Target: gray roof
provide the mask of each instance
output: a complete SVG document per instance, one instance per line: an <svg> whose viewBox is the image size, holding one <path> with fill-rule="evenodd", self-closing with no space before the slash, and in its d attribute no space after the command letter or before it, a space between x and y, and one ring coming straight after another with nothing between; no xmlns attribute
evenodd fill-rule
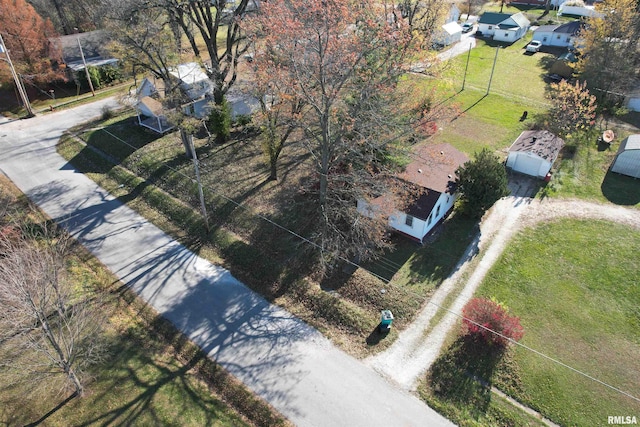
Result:
<svg viewBox="0 0 640 427"><path fill-rule="evenodd" d="M618 150L618 153L625 151L632 150L640 150L640 134L633 134L624 139L621 143Z"/></svg>
<svg viewBox="0 0 640 427"><path fill-rule="evenodd" d="M574 35L577 34L584 25L585 24L581 21L572 21L558 26L554 31L555 33L566 34Z"/></svg>
<svg viewBox="0 0 640 427"><path fill-rule="evenodd" d="M556 159L560 151L564 145L564 141L560 138L547 130L537 130L533 131L523 131L509 149L509 152L529 152L538 156L539 157L552 162Z"/></svg>
<svg viewBox="0 0 640 427"><path fill-rule="evenodd" d="M542 25L544 26L540 26L533 32L553 32L560 26L558 25Z"/></svg>
<svg viewBox="0 0 640 427"><path fill-rule="evenodd" d="M511 15L503 13L485 12L479 17L478 23L480 23L492 25L496 25L508 19Z"/></svg>

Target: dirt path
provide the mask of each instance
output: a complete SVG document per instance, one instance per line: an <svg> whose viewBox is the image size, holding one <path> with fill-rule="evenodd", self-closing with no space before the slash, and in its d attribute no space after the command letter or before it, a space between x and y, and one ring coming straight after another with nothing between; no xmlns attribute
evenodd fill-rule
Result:
<svg viewBox="0 0 640 427"><path fill-rule="evenodd" d="M539 222L562 217L584 218L610 220L640 229L640 211L615 205L607 205L577 200L549 199L540 200L529 197L531 189L526 180L511 182L513 196L500 200L487 214L480 225L480 231L452 273L441 285L416 319L399 337L393 345L385 351L369 358L364 362L379 372L408 390L414 390L418 379L427 370L437 357L448 333L456 324L458 318L454 313L460 313L463 307L472 297L488 271L501 254L508 243L517 232L525 227L534 225ZM447 297L459 283L465 283L463 289L448 308L453 312L447 312L441 320L426 333L432 320Z"/></svg>

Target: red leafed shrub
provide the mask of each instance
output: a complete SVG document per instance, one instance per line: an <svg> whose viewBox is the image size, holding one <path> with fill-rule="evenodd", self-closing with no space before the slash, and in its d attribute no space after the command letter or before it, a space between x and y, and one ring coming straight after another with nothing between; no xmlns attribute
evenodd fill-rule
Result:
<svg viewBox="0 0 640 427"><path fill-rule="evenodd" d="M524 336L524 330L520 323L519 318L514 316L509 315L508 310L502 305L489 299L483 298L474 298L466 304L462 311L464 317L463 322L463 334L482 339L489 344L494 344L505 346L509 341L501 336L490 331L485 328L495 331L508 338L518 341Z"/></svg>

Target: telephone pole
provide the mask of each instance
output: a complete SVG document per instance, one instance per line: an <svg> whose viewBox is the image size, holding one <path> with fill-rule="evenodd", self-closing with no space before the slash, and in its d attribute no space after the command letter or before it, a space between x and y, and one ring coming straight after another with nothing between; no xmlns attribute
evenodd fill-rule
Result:
<svg viewBox="0 0 640 427"><path fill-rule="evenodd" d="M10 70L23 104L27 112L27 118L34 117L35 115L27 95L25 89L16 72L5 44L1 34L0 35L0 53L4 53L6 57L5 61L9 64Z"/></svg>
<svg viewBox="0 0 640 427"><path fill-rule="evenodd" d="M86 76L90 89L92 93L92 96L95 96L95 93L93 85L91 79L90 75L85 58L80 39L80 37L77 37L78 47L79 45L80 52L84 67Z"/></svg>

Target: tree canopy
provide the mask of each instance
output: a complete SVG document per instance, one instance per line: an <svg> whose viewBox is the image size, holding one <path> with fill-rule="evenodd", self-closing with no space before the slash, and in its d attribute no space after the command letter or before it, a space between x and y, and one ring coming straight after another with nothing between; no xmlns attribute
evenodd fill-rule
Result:
<svg viewBox="0 0 640 427"><path fill-rule="evenodd" d="M0 0L0 28L6 47L10 52L12 62L18 73L23 74L25 78L38 83L45 83L62 77L61 73L56 71L55 66L61 62L61 53L56 50L50 39L58 35L50 21L42 18L29 3L24 0ZM5 65L0 67L3 71L2 80L7 82L11 79L8 69Z"/></svg>
<svg viewBox="0 0 640 427"><path fill-rule="evenodd" d="M507 179L506 170L499 158L486 148L476 154L473 160L467 162L456 171L456 182L461 201L460 208L466 215L474 217L479 217L495 203L499 199L510 194L507 185Z"/></svg>
<svg viewBox="0 0 640 427"><path fill-rule="evenodd" d="M385 241L386 218L366 218L357 212L356 201L371 196L394 193L391 189L394 164L391 153L403 143L418 125L431 119L436 111L425 95L415 92L410 95L403 93L398 79L404 72L404 62L414 45L409 26L402 20L385 19L385 9L381 3L369 0L360 2L316 0L294 3L280 0L263 3L261 12L252 23L255 35L256 64L259 74L270 76L271 82L268 88L276 102L287 103L288 124L292 123L304 134L304 142L313 160L313 169L301 186L305 207L300 208L308 222L310 239L319 247L323 260L334 260L338 257L364 259L373 254Z"/></svg>
<svg viewBox="0 0 640 427"><path fill-rule="evenodd" d="M595 8L603 16L595 16L587 18L586 25L579 35L578 49L580 56L576 69L581 75L602 107L610 107L621 101L624 95L636 81L636 63L638 59L638 38L640 34L640 16L637 10L637 3L632 0L605 0Z"/></svg>

